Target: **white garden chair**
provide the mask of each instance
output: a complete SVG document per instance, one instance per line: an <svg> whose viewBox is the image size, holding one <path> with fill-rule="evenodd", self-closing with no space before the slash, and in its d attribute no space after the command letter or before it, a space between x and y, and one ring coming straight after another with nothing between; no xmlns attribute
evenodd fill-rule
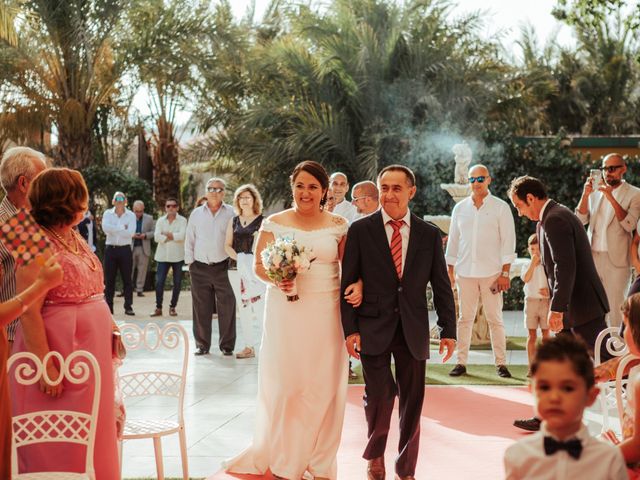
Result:
<svg viewBox="0 0 640 480"><path fill-rule="evenodd" d="M624 409L626 405L627 397L627 390L628 378L624 378L625 374L624 371L629 363L636 360L640 360L640 357L630 354L625 356L620 362L616 371L615 388L615 396L621 434L623 431L624 413ZM636 399L635 402L640 401L640 399Z"/></svg>
<svg viewBox="0 0 640 480"><path fill-rule="evenodd" d="M93 389L87 393L92 395L91 412L63 410L50 410L29 412L12 418L13 441L12 450L12 480L95 480L94 461L94 449L100 398L100 369L95 357L87 351L75 351L65 359L59 352L52 351L47 354L41 362L36 355L28 352L16 353L9 358L8 365L9 374L13 376L19 384L34 388L43 376L49 384L58 385L64 379L73 384L80 384L91 381ZM41 443L70 443L85 446L85 468L83 473L59 472L19 473L17 455L17 450L22 447ZM54 357L60 365L60 376L56 379L50 379L45 367Z"/></svg>
<svg viewBox="0 0 640 480"><path fill-rule="evenodd" d="M600 332L596 340L594 350L594 363L596 367L601 364L601 348L603 341L607 351L614 357L620 357L626 355L628 351L624 340L620 334L620 327L608 327ZM610 381L599 383L600 390L599 403L602 416L602 432L609 430L609 418L611 411L616 409L616 384L615 379Z"/></svg>
<svg viewBox="0 0 640 480"><path fill-rule="evenodd" d="M189 349L188 337L184 328L176 323L169 323L161 327L155 323L147 323L143 329L135 324L128 323L120 326L123 342L128 351L143 350L153 352L160 349L173 350L183 347L180 371L148 370L122 374L119 381L124 400L134 397L152 397L165 396L177 398L177 420L167 419L139 419L126 417L123 440L153 438L158 480L164 479L161 437L176 433L179 437L183 476L184 480L189 480L188 469L187 447L183 411L184 398Z"/></svg>

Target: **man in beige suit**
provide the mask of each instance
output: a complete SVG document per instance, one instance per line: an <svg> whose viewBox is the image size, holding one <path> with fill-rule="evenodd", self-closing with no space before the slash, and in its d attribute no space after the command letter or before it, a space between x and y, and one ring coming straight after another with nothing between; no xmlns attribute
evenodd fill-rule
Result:
<svg viewBox="0 0 640 480"><path fill-rule="evenodd" d="M620 308L625 298L631 276L631 266L628 252L632 238L632 232L636 227L640 214L640 189L625 182L623 178L627 168L621 154L611 153L603 158L602 169L604 182L594 188L592 176L585 183L582 196L576 209L576 214L583 224L588 225L588 233L595 265L604 286L610 307L606 322L611 326L618 326L623 322Z"/></svg>

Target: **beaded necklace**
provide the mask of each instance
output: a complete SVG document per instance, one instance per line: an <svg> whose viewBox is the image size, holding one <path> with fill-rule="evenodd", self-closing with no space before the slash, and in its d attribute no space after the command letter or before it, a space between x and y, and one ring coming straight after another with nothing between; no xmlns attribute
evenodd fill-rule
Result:
<svg viewBox="0 0 640 480"><path fill-rule="evenodd" d="M57 232L50 228L44 227L47 232L51 233L54 239L68 251L77 256L93 271L97 270L98 266L95 261L92 254L88 254L84 249L81 249L78 239L79 234L72 229L71 234L75 249Z"/></svg>

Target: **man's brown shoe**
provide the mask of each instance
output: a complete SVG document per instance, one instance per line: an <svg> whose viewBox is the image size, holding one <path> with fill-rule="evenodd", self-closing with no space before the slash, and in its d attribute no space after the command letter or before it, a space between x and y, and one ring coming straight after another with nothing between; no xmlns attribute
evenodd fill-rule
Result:
<svg viewBox="0 0 640 480"><path fill-rule="evenodd" d="M171 307L169 310L169 315L172 316L177 316L177 313L175 308Z"/></svg>
<svg viewBox="0 0 640 480"><path fill-rule="evenodd" d="M384 456L373 459L368 460L367 472L367 476L368 480L385 480L385 471Z"/></svg>
<svg viewBox="0 0 640 480"><path fill-rule="evenodd" d="M154 317L162 316L162 310L157 308L156 308L154 312L149 316Z"/></svg>

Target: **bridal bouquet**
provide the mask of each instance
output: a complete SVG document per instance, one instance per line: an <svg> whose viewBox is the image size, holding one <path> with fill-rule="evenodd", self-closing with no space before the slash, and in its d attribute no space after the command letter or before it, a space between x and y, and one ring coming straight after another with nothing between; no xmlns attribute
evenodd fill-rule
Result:
<svg viewBox="0 0 640 480"><path fill-rule="evenodd" d="M286 237L281 237L268 244L261 254L262 263L266 271L266 275L272 280L279 283L283 280L294 280L294 286L292 292L287 295L287 300L292 302L299 300L295 285L295 279L297 274L302 271L310 269L310 265L315 259L312 250L303 246L298 244L296 240Z"/></svg>

